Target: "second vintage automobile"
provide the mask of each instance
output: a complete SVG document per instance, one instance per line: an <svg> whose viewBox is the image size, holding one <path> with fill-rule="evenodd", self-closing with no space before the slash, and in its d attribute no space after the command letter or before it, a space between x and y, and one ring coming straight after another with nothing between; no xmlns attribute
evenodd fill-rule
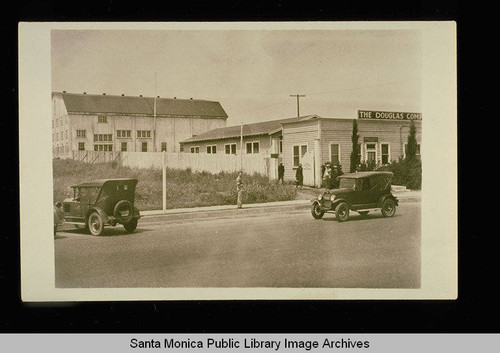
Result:
<svg viewBox="0 0 500 353"><path fill-rule="evenodd" d="M391 217L395 214L398 203L398 199L391 193L391 181L393 176L393 172L381 172L373 171L371 172L358 172L343 175L339 177L339 188L335 189L327 190L312 201L311 211L312 215L315 219L321 219L326 212L334 213L338 222L343 222L348 220L350 211L356 211L362 216L366 215L373 210L381 210L383 217Z"/></svg>
<svg viewBox="0 0 500 353"><path fill-rule="evenodd" d="M70 224L87 229L93 235L98 236L102 234L105 225L109 225L114 226L121 223L128 232L134 232L137 226L140 215L139 210L134 206L135 198L135 191L138 180L122 178L123 179L103 179L86 182L78 184L72 186L73 192L73 197L65 199L62 203L55 204L61 208L63 220L62 224Z"/></svg>

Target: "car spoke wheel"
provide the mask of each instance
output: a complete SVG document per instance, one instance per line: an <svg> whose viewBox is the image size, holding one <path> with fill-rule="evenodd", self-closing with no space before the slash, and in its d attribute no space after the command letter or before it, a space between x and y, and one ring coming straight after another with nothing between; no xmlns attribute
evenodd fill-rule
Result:
<svg viewBox="0 0 500 353"><path fill-rule="evenodd" d="M88 221L88 228L91 234L95 236L99 236L102 234L104 227L103 221L101 216L98 212L94 212L89 216Z"/></svg>
<svg viewBox="0 0 500 353"><path fill-rule="evenodd" d="M386 217L393 217L396 211L396 206L393 200L389 199L386 199L383 203L381 211L383 216Z"/></svg>
<svg viewBox="0 0 500 353"><path fill-rule="evenodd" d="M342 202L338 205L337 206L335 211L336 215L336 219L340 222L343 222L348 220L349 214L349 207L347 203L343 202Z"/></svg>
<svg viewBox="0 0 500 353"><path fill-rule="evenodd" d="M316 202L312 204L311 211L312 216L316 219L320 219L323 217L324 213L325 212L321 210L320 205Z"/></svg>

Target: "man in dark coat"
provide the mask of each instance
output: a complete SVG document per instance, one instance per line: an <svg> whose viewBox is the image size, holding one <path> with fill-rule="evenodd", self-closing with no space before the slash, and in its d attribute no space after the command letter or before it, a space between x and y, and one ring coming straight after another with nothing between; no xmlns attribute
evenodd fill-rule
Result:
<svg viewBox="0 0 500 353"><path fill-rule="evenodd" d="M281 162L278 167L278 184L281 179L282 184L284 184L284 170L285 170L283 165Z"/></svg>
<svg viewBox="0 0 500 353"><path fill-rule="evenodd" d="M296 171L296 188L300 187L300 189L302 189L303 183L303 171L302 164L299 164Z"/></svg>

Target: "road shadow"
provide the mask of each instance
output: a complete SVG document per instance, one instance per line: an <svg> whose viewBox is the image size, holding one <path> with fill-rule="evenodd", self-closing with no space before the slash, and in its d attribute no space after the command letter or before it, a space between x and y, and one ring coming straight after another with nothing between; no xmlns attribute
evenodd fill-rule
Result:
<svg viewBox="0 0 500 353"><path fill-rule="evenodd" d="M366 215L354 214L349 215L347 222L355 221L357 222L370 221L389 218L396 218L401 216L402 215L396 213L393 217L385 217L380 213L379 213L373 212L375 213L370 213ZM337 221L335 214L331 213L326 213L322 219L320 220L327 221Z"/></svg>
<svg viewBox="0 0 500 353"><path fill-rule="evenodd" d="M144 228L137 228L134 232L130 233L128 232L122 227L117 226L116 228L110 227L105 227L102 234L101 233L100 237L123 236L139 234L151 231L150 229ZM89 231L82 228L74 228L70 229L63 229L59 231L54 238L57 239L63 239L68 237L63 235L60 233L65 233L82 235L86 235L92 237Z"/></svg>

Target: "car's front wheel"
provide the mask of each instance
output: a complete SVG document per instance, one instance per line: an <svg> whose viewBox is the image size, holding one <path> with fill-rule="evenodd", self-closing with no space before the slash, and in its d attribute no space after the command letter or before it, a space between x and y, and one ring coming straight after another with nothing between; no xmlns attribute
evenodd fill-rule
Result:
<svg viewBox="0 0 500 353"><path fill-rule="evenodd" d="M135 231L137 227L138 221L136 218L133 218L132 220L128 222L123 224L124 227L127 232L131 233Z"/></svg>
<svg viewBox="0 0 500 353"><path fill-rule="evenodd" d="M104 227L104 225L103 220L101 216L98 212L94 212L92 213L91 213L88 219L88 228L90 232L93 236L99 236L103 233Z"/></svg>
<svg viewBox="0 0 500 353"><path fill-rule="evenodd" d="M349 216L349 206L346 202L342 202L338 204L335 210L336 217L337 221L342 222L347 221Z"/></svg>
<svg viewBox="0 0 500 353"><path fill-rule="evenodd" d="M393 217L396 211L396 206L394 201L390 199L385 199L382 205L381 211L383 216L386 217Z"/></svg>
<svg viewBox="0 0 500 353"><path fill-rule="evenodd" d="M321 210L320 206L318 202L314 202L311 208L311 212L312 216L316 219L321 219L323 216L325 212Z"/></svg>

